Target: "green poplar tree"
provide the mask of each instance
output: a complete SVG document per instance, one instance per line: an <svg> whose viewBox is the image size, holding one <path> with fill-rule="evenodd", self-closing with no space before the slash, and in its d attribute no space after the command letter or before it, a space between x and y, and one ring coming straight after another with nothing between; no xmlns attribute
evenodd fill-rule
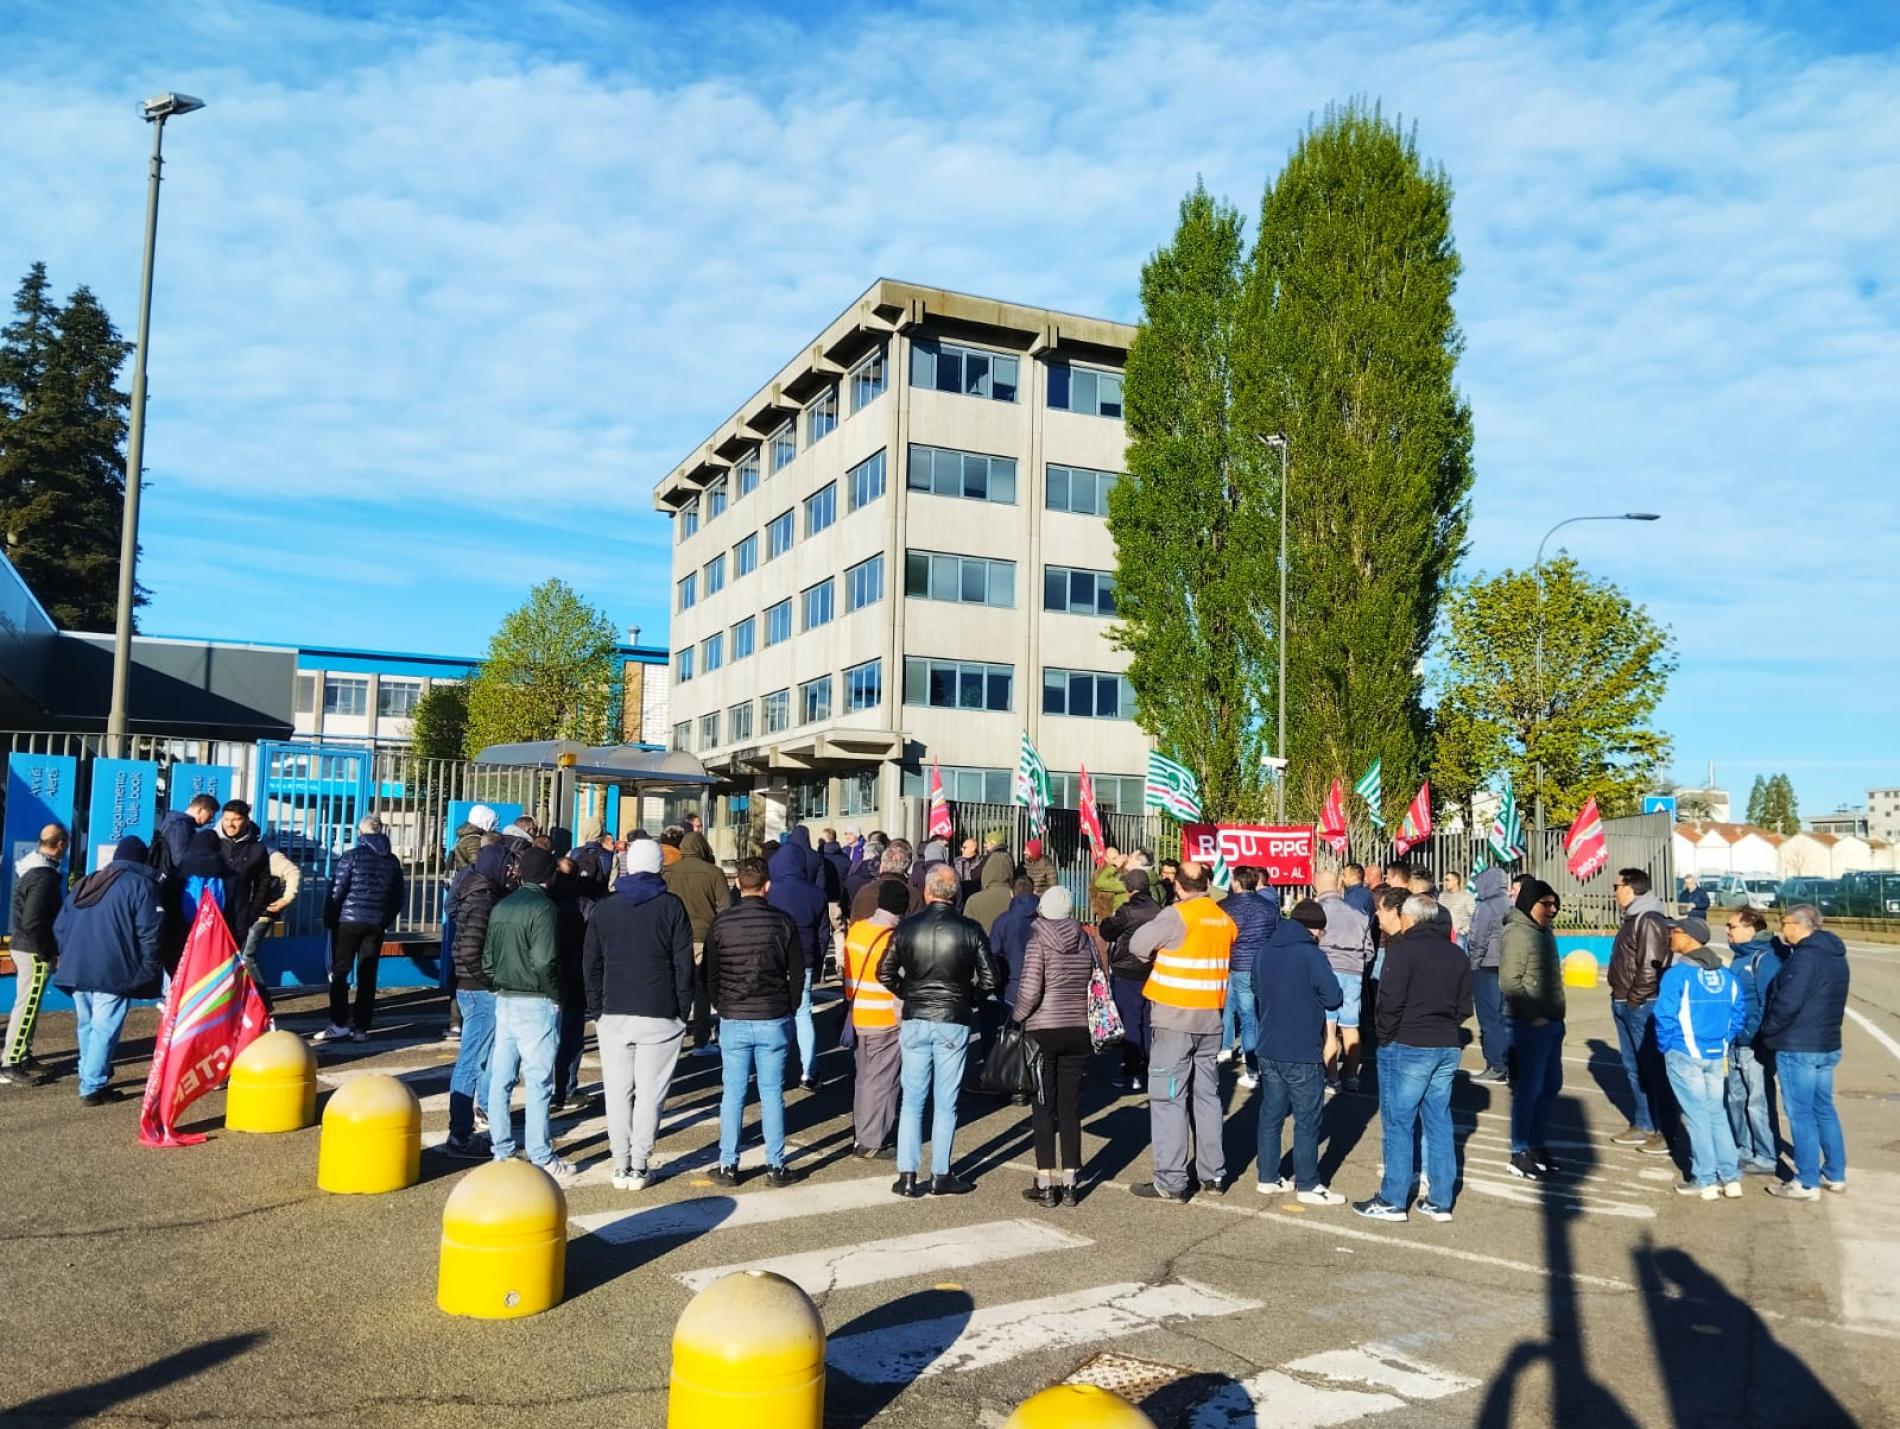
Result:
<svg viewBox="0 0 1900 1429"><path fill-rule="evenodd" d="M1792 834L1800 830L1798 803L1790 778L1784 773L1777 773L1767 779L1763 787L1763 798L1758 818L1751 812L1750 821L1777 833Z"/></svg>
<svg viewBox="0 0 1900 1429"><path fill-rule="evenodd" d="M471 758L492 744L567 738L595 746L606 740L615 693L617 636L612 621L557 577L534 587L525 603L505 617L467 686L466 754Z"/></svg>

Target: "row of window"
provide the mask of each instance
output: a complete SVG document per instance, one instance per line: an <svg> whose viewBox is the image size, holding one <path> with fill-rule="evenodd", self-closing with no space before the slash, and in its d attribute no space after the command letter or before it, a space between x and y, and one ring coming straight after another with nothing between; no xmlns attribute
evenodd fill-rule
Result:
<svg viewBox="0 0 1900 1429"><path fill-rule="evenodd" d="M695 659L695 648L690 646L675 653L675 680L682 683L692 680L697 672L710 672L723 666L726 640L730 634L731 658L736 662L755 653L758 617L748 616L735 623L728 632L716 632L702 640ZM883 558L881 553L848 568L842 576L847 614L881 601L884 593ZM830 577L800 592L801 629L809 631L827 623L835 616L835 579ZM792 599L788 597L767 608L762 614L765 626L764 645L768 648L792 637Z"/></svg>
<svg viewBox="0 0 1900 1429"><path fill-rule="evenodd" d="M366 717L369 704L369 677L329 674L321 675L321 708L325 716ZM410 718L422 695L422 681L381 677L378 682L377 711L378 718ZM295 693L295 713L315 714L318 701L319 676L313 674L301 674L297 677Z"/></svg>
<svg viewBox="0 0 1900 1429"><path fill-rule="evenodd" d="M1006 804L1011 802L1015 771L1007 769L942 765L940 770L946 799L957 802ZM1090 774L1097 807L1110 812L1141 813L1145 779L1142 775ZM1070 809L1079 807L1080 774L1051 772L1051 807ZM928 771L922 767L904 769L901 793L913 798L928 798Z"/></svg>
<svg viewBox="0 0 1900 1429"><path fill-rule="evenodd" d="M817 723L832 717L835 680L828 675L798 684L795 691L790 687L763 695L757 703L759 733L767 736L785 732L795 724ZM674 725L675 747L706 752L724 743L741 744L754 738L753 702L747 701L699 716L696 745L688 743L694 733L691 720ZM842 714L878 709L882 702L882 660L872 660L842 671Z"/></svg>

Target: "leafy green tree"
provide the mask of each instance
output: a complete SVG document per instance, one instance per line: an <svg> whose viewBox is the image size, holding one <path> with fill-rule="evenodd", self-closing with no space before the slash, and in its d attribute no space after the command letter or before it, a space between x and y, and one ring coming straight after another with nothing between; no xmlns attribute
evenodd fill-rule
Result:
<svg viewBox="0 0 1900 1429"><path fill-rule="evenodd" d="M459 760L465 756L469 723L469 693L467 685L436 683L420 697L412 714L412 749L421 759Z"/></svg>
<svg viewBox="0 0 1900 1429"><path fill-rule="evenodd" d="M1422 160L1414 136L1364 104L1331 108L1306 132L1263 199L1258 237L1245 276L1234 366L1235 449L1266 469L1261 501L1278 516L1278 459L1257 438L1283 431L1289 444L1288 789L1290 810L1303 819L1316 814L1333 777L1351 779L1380 757L1389 818L1408 802L1427 763L1430 735L1421 670L1444 588L1464 550L1471 476L1471 414L1453 379L1463 340L1451 304L1461 265L1450 228L1451 183L1442 168ZM1271 665L1260 703L1273 708Z"/></svg>
<svg viewBox="0 0 1900 1429"><path fill-rule="evenodd" d="M555 577L535 587L524 604L505 617L467 686L467 728L464 748L470 757L492 744L568 738L592 745L605 742L614 700L616 629L605 613L583 600L563 581Z"/></svg>
<svg viewBox="0 0 1900 1429"><path fill-rule="evenodd" d="M1128 353L1125 378L1126 474L1111 491L1108 522L1118 550L1116 641L1130 654L1137 718L1162 748L1195 771L1206 816L1220 820L1256 819L1263 810L1266 666L1273 654L1274 545L1269 541L1272 494L1231 415L1236 315L1242 264L1242 219L1198 186L1183 202L1173 240L1148 259L1141 276L1142 319Z"/></svg>
<svg viewBox="0 0 1900 1429"><path fill-rule="evenodd" d="M1758 810L1751 793L1749 821L1776 833L1791 834L1801 831L1798 803L1790 778L1784 773L1776 773L1764 782L1757 778L1762 788L1762 800Z"/></svg>
<svg viewBox="0 0 1900 1429"><path fill-rule="evenodd" d="M1753 780L1747 802L1745 816L1747 823L1765 827L1763 821L1765 817L1765 800L1767 783L1763 775L1757 774Z"/></svg>
<svg viewBox="0 0 1900 1429"><path fill-rule="evenodd" d="M0 331L0 526L8 556L55 622L66 628L109 631L115 623L129 397L115 383L130 349L88 287L77 288L62 308L53 301L44 265L35 262L15 294L14 320ZM135 592L135 607L147 599L142 589Z"/></svg>
<svg viewBox="0 0 1900 1429"><path fill-rule="evenodd" d="M1636 812L1667 766L1671 741L1650 723L1678 662L1670 633L1611 582L1593 580L1564 553L1543 566L1542 597L1535 572L1508 570L1456 586L1446 600L1443 638L1435 671L1437 742L1431 771L1438 786L1459 796L1507 769L1527 816L1537 795L1536 764L1542 758L1547 821L1566 823L1592 795L1606 816ZM1539 624L1544 632L1543 675L1537 675L1535 656Z"/></svg>

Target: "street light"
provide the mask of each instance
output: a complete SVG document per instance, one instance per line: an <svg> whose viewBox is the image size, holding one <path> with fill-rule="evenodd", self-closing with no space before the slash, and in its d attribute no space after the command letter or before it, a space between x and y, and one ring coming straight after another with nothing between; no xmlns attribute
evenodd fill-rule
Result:
<svg viewBox="0 0 1900 1429"><path fill-rule="evenodd" d="M1536 710L1537 722L1536 732L1540 737L1543 721L1544 688L1543 675L1544 599L1543 561L1545 547L1552 536L1566 525L1589 521L1629 521L1652 522L1661 519L1660 513L1632 512L1611 514L1576 516L1559 521L1546 532L1538 547L1534 567L1537 590L1537 612L1534 666L1537 702ZM1539 756L1534 762L1536 785L1534 818L1540 842L1538 853L1542 857L1541 838L1545 827L1544 772L1540 747Z"/></svg>
<svg viewBox="0 0 1900 1429"><path fill-rule="evenodd" d="M1284 823L1284 789L1286 750L1285 700L1286 658L1288 464L1290 441L1284 432L1260 435L1262 443L1280 453L1281 479L1279 510L1279 606L1276 644L1278 648L1277 717L1275 752L1278 757L1276 784L1276 823Z"/></svg>
<svg viewBox="0 0 1900 1429"><path fill-rule="evenodd" d="M117 758L129 755L127 707L137 555L148 350L159 193L162 167L162 137L166 119L203 108L203 101L185 94L168 92L148 99L141 106L142 117L153 126L154 139L150 163L138 327L129 426L111 698L107 726L107 746Z"/></svg>

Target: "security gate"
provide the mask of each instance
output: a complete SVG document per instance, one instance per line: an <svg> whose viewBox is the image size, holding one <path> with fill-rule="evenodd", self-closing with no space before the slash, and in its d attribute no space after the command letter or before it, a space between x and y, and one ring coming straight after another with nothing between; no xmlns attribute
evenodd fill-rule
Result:
<svg viewBox="0 0 1900 1429"><path fill-rule="evenodd" d="M322 937L322 909L332 869L343 853L355 843L357 822L370 810L374 753L370 750L263 740L258 744L257 793L253 814L268 843L300 866L304 880L297 902L285 912L286 934L292 938Z"/></svg>

